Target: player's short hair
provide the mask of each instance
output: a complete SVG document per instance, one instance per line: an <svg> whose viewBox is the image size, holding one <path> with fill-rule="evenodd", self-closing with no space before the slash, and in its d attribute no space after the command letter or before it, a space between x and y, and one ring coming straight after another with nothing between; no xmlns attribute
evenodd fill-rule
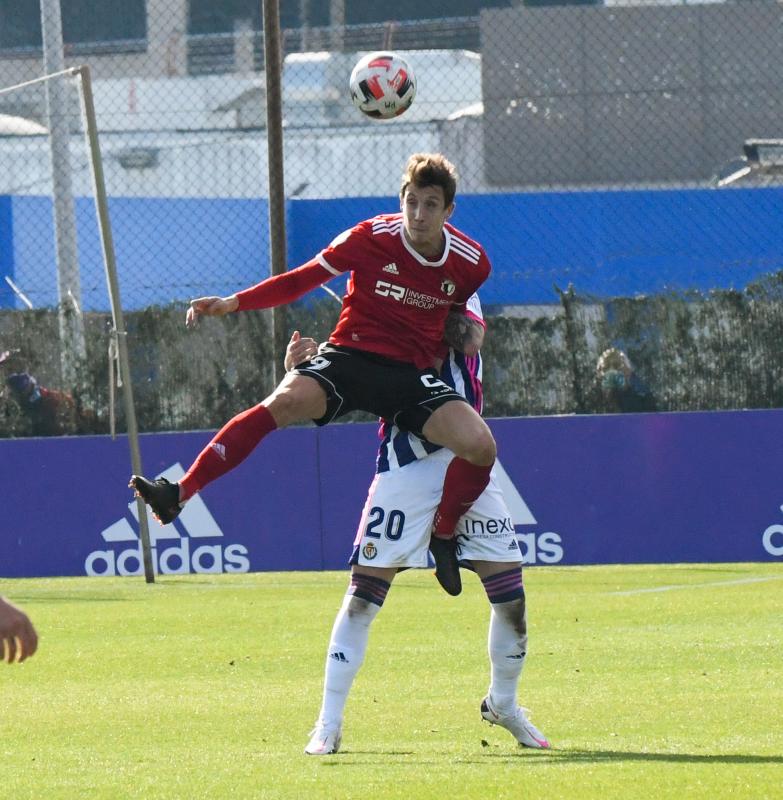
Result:
<svg viewBox="0 0 783 800"><path fill-rule="evenodd" d="M400 198L404 197L407 187L412 184L419 188L434 186L442 187L446 207L450 206L455 198L458 175L455 166L440 153L415 153L408 159L402 178L400 192Z"/></svg>

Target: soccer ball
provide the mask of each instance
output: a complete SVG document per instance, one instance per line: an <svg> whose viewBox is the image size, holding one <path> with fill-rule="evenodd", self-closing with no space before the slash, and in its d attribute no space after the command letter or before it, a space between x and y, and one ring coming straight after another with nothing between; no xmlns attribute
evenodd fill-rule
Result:
<svg viewBox="0 0 783 800"><path fill-rule="evenodd" d="M394 52L373 52L360 59L353 69L350 79L351 98L355 106L364 114L375 119L389 119L402 114L411 106L416 93L416 84L413 70L404 58Z"/></svg>

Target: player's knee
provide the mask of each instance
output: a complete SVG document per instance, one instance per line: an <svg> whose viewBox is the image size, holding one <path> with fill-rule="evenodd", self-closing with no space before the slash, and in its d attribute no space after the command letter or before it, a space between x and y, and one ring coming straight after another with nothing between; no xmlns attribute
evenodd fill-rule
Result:
<svg viewBox="0 0 783 800"><path fill-rule="evenodd" d="M295 381L283 382L264 403L280 428L301 420L318 418L326 412L326 395L317 383L310 379L305 383Z"/></svg>
<svg viewBox="0 0 783 800"><path fill-rule="evenodd" d="M495 440L488 428L485 430L479 430L467 441L465 450L461 456L475 465L488 466L494 463L497 454L497 450Z"/></svg>
<svg viewBox="0 0 783 800"><path fill-rule="evenodd" d="M527 627L525 598L523 593L523 596L512 601L500 604L494 606L495 611L503 616L507 624L513 628L520 640L527 641Z"/></svg>
<svg viewBox="0 0 783 800"><path fill-rule="evenodd" d="M363 597L354 596L350 597L347 606L347 612L352 621L366 625L370 624L380 609L381 605L368 600Z"/></svg>

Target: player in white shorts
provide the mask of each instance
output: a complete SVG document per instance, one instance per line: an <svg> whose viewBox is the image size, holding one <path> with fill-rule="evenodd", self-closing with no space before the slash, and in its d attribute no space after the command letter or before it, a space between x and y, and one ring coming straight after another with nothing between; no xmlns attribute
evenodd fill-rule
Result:
<svg viewBox="0 0 783 800"><path fill-rule="evenodd" d="M364 659L371 624L383 604L397 570L427 567L433 520L441 496L444 476L454 454L383 421L376 475L370 487L351 555L351 582L332 630L326 661L324 693L320 715L304 753L311 755L335 754L341 745L343 712L352 683ZM510 514L493 472L490 483L456 527L460 565L475 571L485 588L491 609L488 647L491 669L489 690L480 707L482 718L509 730L522 746L548 749L549 743L517 704L517 686L527 652L526 608L521 568L521 556ZM480 412L482 407L481 355L469 357L452 347L442 366L441 379L461 393ZM293 335L286 359L286 368L312 355L316 342ZM461 333L483 339L484 324L478 299L474 294L468 305L474 330Z"/></svg>
<svg viewBox="0 0 783 800"><path fill-rule="evenodd" d="M428 553L433 517L441 496L440 491L448 465L453 457L452 452L442 448L403 466L397 466L377 473L370 487L355 540L350 564L379 568L426 568L429 564ZM489 484L467 514L461 518L455 532L459 547L458 552L460 565L470 568L475 560L515 566L522 561L511 517L493 470ZM392 449L387 436L382 448ZM395 436L409 436L393 428Z"/></svg>

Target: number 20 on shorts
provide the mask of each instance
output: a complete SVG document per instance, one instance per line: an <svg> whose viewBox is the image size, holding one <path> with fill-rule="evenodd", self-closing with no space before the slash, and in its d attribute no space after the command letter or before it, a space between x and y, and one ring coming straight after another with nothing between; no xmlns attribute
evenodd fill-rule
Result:
<svg viewBox="0 0 783 800"><path fill-rule="evenodd" d="M380 539L382 535L392 541L396 541L400 539L402 535L405 521L405 514L401 511L397 509L392 510L387 513L382 507L376 506L370 509L369 516L369 520L365 530L365 537Z"/></svg>

